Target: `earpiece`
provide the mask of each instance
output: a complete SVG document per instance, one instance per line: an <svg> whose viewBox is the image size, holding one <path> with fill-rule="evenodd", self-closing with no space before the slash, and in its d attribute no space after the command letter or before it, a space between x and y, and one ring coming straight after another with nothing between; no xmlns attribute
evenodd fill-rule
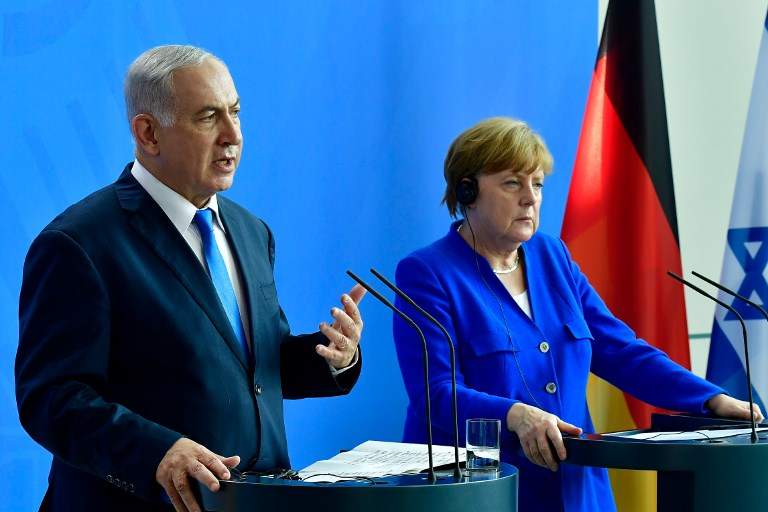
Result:
<svg viewBox="0 0 768 512"><path fill-rule="evenodd" d="M470 176L461 179L459 183L456 186L455 193L457 201L459 204L465 207L470 205L476 201L478 194L478 183L476 177Z"/></svg>

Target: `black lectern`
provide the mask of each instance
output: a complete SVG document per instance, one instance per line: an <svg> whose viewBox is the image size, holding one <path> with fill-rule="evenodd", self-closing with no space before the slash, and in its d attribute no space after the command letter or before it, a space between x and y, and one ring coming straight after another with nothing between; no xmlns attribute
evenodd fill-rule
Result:
<svg viewBox="0 0 768 512"><path fill-rule="evenodd" d="M438 482L429 484L426 474L406 475L375 479L375 483L355 481L326 484L250 476L241 481L221 481L221 489L216 494L201 486L202 507L209 512L240 512L274 510L327 510L337 512L382 512L395 510L399 512L438 510L442 512L466 512L470 510L517 512L518 473L514 466L502 463L498 473L468 476L456 483L452 471L437 471Z"/></svg>
<svg viewBox="0 0 768 512"><path fill-rule="evenodd" d="M654 470L658 471L657 508L658 512L700 512L761 509L768 501L768 486L765 475L765 468L768 463L768 432L761 432L756 443L751 443L749 434L719 439L687 441L642 441L598 434L564 438L568 457L565 463L612 468L643 470ZM651 429L644 431L691 431L729 423L715 418L698 418L660 415L653 420Z"/></svg>

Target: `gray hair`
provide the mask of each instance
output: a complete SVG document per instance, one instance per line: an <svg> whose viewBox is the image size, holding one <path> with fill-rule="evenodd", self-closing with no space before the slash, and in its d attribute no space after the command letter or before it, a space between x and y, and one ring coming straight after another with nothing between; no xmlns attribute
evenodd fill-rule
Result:
<svg viewBox="0 0 768 512"><path fill-rule="evenodd" d="M181 68L201 65L205 59L212 58L221 61L212 54L200 48L188 45L164 45L147 50L134 60L127 72L124 85L124 92L127 115L129 123L137 114L151 114L164 127L171 126L175 121L175 109L173 85L173 73Z"/></svg>

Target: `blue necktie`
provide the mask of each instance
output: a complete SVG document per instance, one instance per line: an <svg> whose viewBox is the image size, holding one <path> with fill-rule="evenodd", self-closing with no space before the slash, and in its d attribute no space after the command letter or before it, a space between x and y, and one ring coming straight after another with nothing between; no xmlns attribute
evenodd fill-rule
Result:
<svg viewBox="0 0 768 512"><path fill-rule="evenodd" d="M199 230L203 244L203 251L208 272L236 337L245 356L246 360L250 362L250 352L233 286L228 274L224 260L217 246L213 230L213 212L209 207L196 212L194 221Z"/></svg>

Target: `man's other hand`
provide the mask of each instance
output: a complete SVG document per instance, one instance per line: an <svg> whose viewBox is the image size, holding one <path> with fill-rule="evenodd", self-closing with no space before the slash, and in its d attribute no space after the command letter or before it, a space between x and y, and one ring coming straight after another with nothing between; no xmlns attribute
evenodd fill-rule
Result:
<svg viewBox="0 0 768 512"><path fill-rule="evenodd" d="M156 473L156 481L163 487L177 512L201 512L200 508L191 489L189 477L194 478L209 488L212 492L217 492L220 487L218 479L226 480L230 478L229 468L235 467L241 461L239 456L224 457L212 452L205 447L187 438L180 438L168 450L158 466Z"/></svg>
<svg viewBox="0 0 768 512"><path fill-rule="evenodd" d="M331 313L334 319L334 323L330 325L325 322L320 323L320 330L329 340L328 346L316 345L316 352L335 368L340 369L349 366L353 360L360 340L363 327L363 322L357 306L367 291L358 284L353 287L348 294L342 295L341 300L344 309L332 308Z"/></svg>

